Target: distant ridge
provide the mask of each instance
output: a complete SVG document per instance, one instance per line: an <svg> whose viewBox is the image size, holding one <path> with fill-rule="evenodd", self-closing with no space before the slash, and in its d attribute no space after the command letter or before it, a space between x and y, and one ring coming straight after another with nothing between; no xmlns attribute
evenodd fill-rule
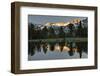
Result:
<svg viewBox="0 0 100 76"><path fill-rule="evenodd" d="M47 26L66 26L70 24L76 24L80 22L82 20L78 19L74 19L74 20L67 22L49 22L44 25Z"/></svg>

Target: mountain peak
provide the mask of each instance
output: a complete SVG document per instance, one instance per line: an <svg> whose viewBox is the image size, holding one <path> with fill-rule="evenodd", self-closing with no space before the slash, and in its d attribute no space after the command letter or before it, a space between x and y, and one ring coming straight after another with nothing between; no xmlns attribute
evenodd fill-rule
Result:
<svg viewBox="0 0 100 76"><path fill-rule="evenodd" d="M73 24L78 23L82 20L78 19L74 19L74 20L66 22L48 22L44 25L47 26L66 26L70 24Z"/></svg>

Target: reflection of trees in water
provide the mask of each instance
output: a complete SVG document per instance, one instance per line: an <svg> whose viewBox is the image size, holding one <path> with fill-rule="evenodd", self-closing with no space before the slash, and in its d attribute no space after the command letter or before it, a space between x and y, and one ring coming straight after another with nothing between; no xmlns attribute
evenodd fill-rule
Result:
<svg viewBox="0 0 100 76"><path fill-rule="evenodd" d="M56 42L55 44L55 42L51 42L50 44L49 42L50 48L49 47L50 51L54 51L55 47Z"/></svg>
<svg viewBox="0 0 100 76"><path fill-rule="evenodd" d="M59 42L60 51L62 52L65 45L65 41L61 41L63 42Z"/></svg>
<svg viewBox="0 0 100 76"><path fill-rule="evenodd" d="M81 59L82 55L82 51L83 52L87 53L88 46L87 48L87 42L76 42L76 43L78 50L77 52L79 53Z"/></svg>
<svg viewBox="0 0 100 76"><path fill-rule="evenodd" d="M69 55L72 56L74 55L73 46L72 47L72 43L71 41L69 45L70 51L68 51Z"/></svg>
<svg viewBox="0 0 100 76"><path fill-rule="evenodd" d="M41 52L41 45L38 41L37 43L35 43L37 50L37 52Z"/></svg>
<svg viewBox="0 0 100 76"><path fill-rule="evenodd" d="M44 53L46 54L47 53L48 45L47 43L43 43L43 47L42 45Z"/></svg>
<svg viewBox="0 0 100 76"><path fill-rule="evenodd" d="M88 43L86 42L85 44L85 42L81 45L83 45L83 51L86 53L88 53L88 50L87 52L88 48Z"/></svg>
<svg viewBox="0 0 100 76"><path fill-rule="evenodd" d="M69 56L73 56L75 54L75 50L78 54L79 52L79 57L82 58L82 52L89 53L87 51L88 47L87 46L87 42L68 42L64 41L60 42L29 42L28 46L29 46L28 50L28 54L33 55L34 55L36 51L39 52L41 52L42 49L43 51L46 55L47 51L57 51L55 50L56 44L58 46L60 51L63 52L63 50L65 46L69 48L71 50L67 50L66 48L67 53L68 51ZM49 46L49 47L48 48L48 46Z"/></svg>
<svg viewBox="0 0 100 76"><path fill-rule="evenodd" d="M35 54L35 43L29 42L28 45L28 54L32 55L31 56Z"/></svg>

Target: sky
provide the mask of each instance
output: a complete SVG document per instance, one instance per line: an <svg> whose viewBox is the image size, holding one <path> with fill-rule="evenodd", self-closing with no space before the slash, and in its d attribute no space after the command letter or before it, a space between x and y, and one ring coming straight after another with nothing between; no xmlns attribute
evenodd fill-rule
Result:
<svg viewBox="0 0 100 76"><path fill-rule="evenodd" d="M43 15L28 15L28 23L41 24L46 24L48 22L67 22L77 18L81 19L81 20L86 18L88 17L80 17L66 16L57 16Z"/></svg>

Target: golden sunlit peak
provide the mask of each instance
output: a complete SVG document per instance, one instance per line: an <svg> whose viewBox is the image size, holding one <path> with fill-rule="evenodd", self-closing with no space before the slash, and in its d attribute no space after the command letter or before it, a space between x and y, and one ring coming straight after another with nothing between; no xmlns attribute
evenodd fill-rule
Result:
<svg viewBox="0 0 100 76"><path fill-rule="evenodd" d="M71 23L73 24L78 23L81 21L79 18L75 18L77 19L73 19L72 21L68 22L49 22L44 25L48 26L66 26Z"/></svg>
<svg viewBox="0 0 100 76"><path fill-rule="evenodd" d="M49 23L49 22L44 25L49 26L66 26L71 23L69 22L61 22Z"/></svg>
<svg viewBox="0 0 100 76"><path fill-rule="evenodd" d="M73 20L70 22L74 24L75 23L79 23L81 20L77 18Z"/></svg>

